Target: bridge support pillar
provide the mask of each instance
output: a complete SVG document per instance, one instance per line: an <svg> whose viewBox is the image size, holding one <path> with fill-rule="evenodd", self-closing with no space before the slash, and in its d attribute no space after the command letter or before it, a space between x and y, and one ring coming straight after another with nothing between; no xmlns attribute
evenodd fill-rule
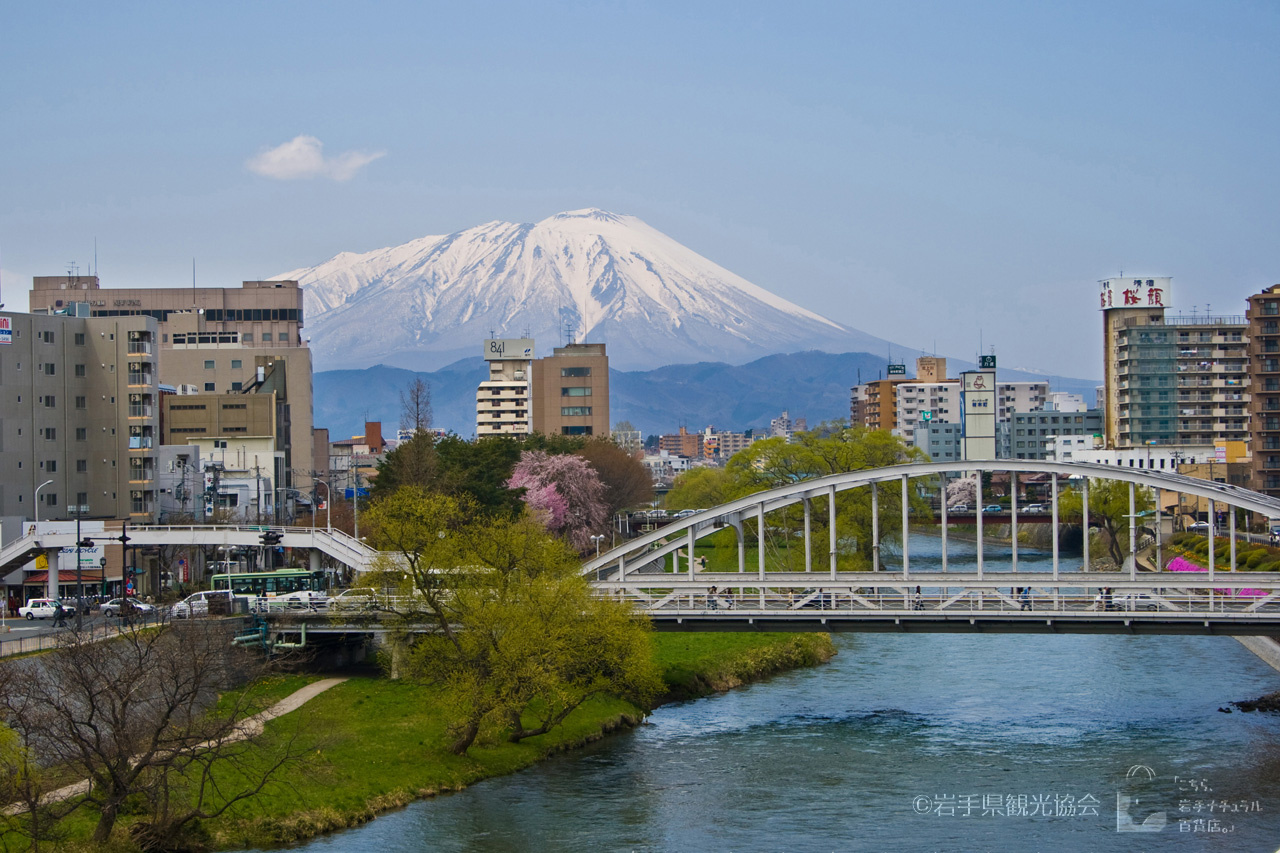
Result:
<svg viewBox="0 0 1280 853"><path fill-rule="evenodd" d="M1010 505L1011 509L1011 571L1017 573L1018 551L1018 528L1017 524L1018 516L1018 497L1019 475L1015 470L1010 477L1011 487L1010 491L1011 501Z"/></svg>
<svg viewBox="0 0 1280 853"><path fill-rule="evenodd" d="M909 476L904 474L901 478L902 552L903 569L904 579L908 576L909 570Z"/></svg>
<svg viewBox="0 0 1280 853"><path fill-rule="evenodd" d="M1137 568L1136 559L1137 528L1136 507L1136 488L1134 482L1129 482L1129 514L1130 518L1129 531L1130 565L1130 579L1135 581Z"/></svg>
<svg viewBox="0 0 1280 853"><path fill-rule="evenodd" d="M1059 493L1058 478L1056 472L1051 474L1051 490L1052 512L1051 524L1052 528L1052 566L1053 578L1056 583L1059 579Z"/></svg>
<svg viewBox="0 0 1280 853"><path fill-rule="evenodd" d="M805 572L808 573L812 571L812 548L811 525L812 503L810 497L805 497L803 501L804 521L804 533L803 538L805 553Z"/></svg>
<svg viewBox="0 0 1280 853"><path fill-rule="evenodd" d="M872 481L871 487L872 556L873 566L873 571L879 571L880 546L878 516L878 488L876 483Z"/></svg>
<svg viewBox="0 0 1280 853"><path fill-rule="evenodd" d="M765 580L765 509L764 503L759 503L757 507L758 533L757 537L758 543L758 578L761 582Z"/></svg>
<svg viewBox="0 0 1280 853"><path fill-rule="evenodd" d="M837 540L836 490L833 485L829 490L828 495L829 517L829 565L830 577L834 580L837 575L837 556L836 552Z"/></svg>
<svg viewBox="0 0 1280 853"><path fill-rule="evenodd" d="M1090 528L1089 517L1089 479L1086 475L1082 482L1082 552L1083 560L1082 571L1088 572L1090 568L1090 543L1089 534ZM1054 509L1055 515L1054 520L1056 526L1056 499Z"/></svg>
<svg viewBox="0 0 1280 853"><path fill-rule="evenodd" d="M319 572L321 569L321 555L319 549L312 548L309 552L309 567L312 572Z"/></svg>
<svg viewBox="0 0 1280 853"><path fill-rule="evenodd" d="M984 574L984 553L983 542L984 520L983 516L984 498L982 486L982 471L978 469L977 474L975 494L976 498L975 504L976 518L976 556L978 577L982 578Z"/></svg>
<svg viewBox="0 0 1280 853"><path fill-rule="evenodd" d="M947 477L945 473L939 473L939 491L941 498L941 546L942 550L941 561L941 569L944 574L947 570L948 551L947 544L948 531L947 506Z"/></svg>

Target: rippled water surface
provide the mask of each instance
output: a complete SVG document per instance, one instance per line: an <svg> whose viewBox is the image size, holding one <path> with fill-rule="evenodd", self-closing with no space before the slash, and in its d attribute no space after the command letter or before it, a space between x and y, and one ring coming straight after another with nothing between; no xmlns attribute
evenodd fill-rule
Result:
<svg viewBox="0 0 1280 853"><path fill-rule="evenodd" d="M360 828L307 844L308 851L507 851L511 850L912 851L1128 851L1173 850L1274 851L1280 846L1280 717L1217 711L1228 702L1280 689L1280 676L1228 637L1179 637L968 635L847 635L836 638L841 653L829 665L786 674L723 696L661 708L640 728L507 778L491 780L457 794L419 803ZM1117 794L1129 797L1126 826L1167 821L1159 832L1117 832Z"/></svg>

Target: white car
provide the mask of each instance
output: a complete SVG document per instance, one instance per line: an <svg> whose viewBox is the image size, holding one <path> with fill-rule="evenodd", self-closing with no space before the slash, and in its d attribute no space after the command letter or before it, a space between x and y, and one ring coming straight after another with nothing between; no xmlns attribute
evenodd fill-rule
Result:
<svg viewBox="0 0 1280 853"><path fill-rule="evenodd" d="M1195 521L1188 525L1186 529L1191 532L1204 533L1208 533L1210 525L1208 521Z"/></svg>
<svg viewBox="0 0 1280 853"><path fill-rule="evenodd" d="M190 618L210 615L210 603L215 600L225 602L225 612L231 611L232 592L224 590L198 592L173 605L169 615L176 619Z"/></svg>
<svg viewBox="0 0 1280 853"><path fill-rule="evenodd" d="M18 614L28 620L52 618L60 605L57 599L37 598L29 601L18 609ZM67 608L68 614L75 612Z"/></svg>
<svg viewBox="0 0 1280 853"><path fill-rule="evenodd" d="M338 595L328 599L327 608L331 611L360 611L377 609L379 601L379 595L371 588L353 588L345 590Z"/></svg>
<svg viewBox="0 0 1280 853"><path fill-rule="evenodd" d="M155 609L153 605L131 598L115 598L100 605L99 610L102 615L108 618L129 613L144 615L154 613Z"/></svg>

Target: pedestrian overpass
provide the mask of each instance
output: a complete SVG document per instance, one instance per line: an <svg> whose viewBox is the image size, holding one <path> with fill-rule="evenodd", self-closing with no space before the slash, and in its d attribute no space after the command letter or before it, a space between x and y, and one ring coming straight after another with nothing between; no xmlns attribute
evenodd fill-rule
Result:
<svg viewBox="0 0 1280 853"><path fill-rule="evenodd" d="M207 549L260 547L264 532L274 531L280 534L280 547L309 549L313 567L318 568L321 554L326 555L339 564L358 572L367 570L377 553L363 542L333 528L236 525L149 525L128 527L128 543L129 547L166 546L190 546ZM0 573L5 573L31 560L39 553L76 547L76 535L71 532L38 534L32 531L0 548ZM114 530L106 541L118 541L119 532Z"/></svg>

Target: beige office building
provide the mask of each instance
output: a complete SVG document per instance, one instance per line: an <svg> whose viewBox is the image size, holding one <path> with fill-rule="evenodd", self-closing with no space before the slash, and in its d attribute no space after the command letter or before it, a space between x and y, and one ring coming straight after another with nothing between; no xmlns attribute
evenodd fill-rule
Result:
<svg viewBox="0 0 1280 853"><path fill-rule="evenodd" d="M309 467L312 459L312 355L301 335L303 323L303 294L296 281L245 281L240 288L100 288L97 276L35 276L30 297L31 310L65 310L77 303L87 303L91 318L148 317L155 319L159 336L159 382L203 393L234 393L254 381L256 364L261 358L284 359L288 393L291 464ZM301 476L296 484L290 471L284 471L284 485L310 489L309 480Z"/></svg>
<svg viewBox="0 0 1280 853"><path fill-rule="evenodd" d="M76 517L152 522L156 507L156 450L160 440L158 431L157 322L146 315L95 319L72 315L0 313L0 515L47 521Z"/></svg>
<svg viewBox="0 0 1280 853"><path fill-rule="evenodd" d="M608 436L610 426L609 397L609 371L605 343L579 343L555 348L552 356L533 362L533 431L545 434L593 436Z"/></svg>

